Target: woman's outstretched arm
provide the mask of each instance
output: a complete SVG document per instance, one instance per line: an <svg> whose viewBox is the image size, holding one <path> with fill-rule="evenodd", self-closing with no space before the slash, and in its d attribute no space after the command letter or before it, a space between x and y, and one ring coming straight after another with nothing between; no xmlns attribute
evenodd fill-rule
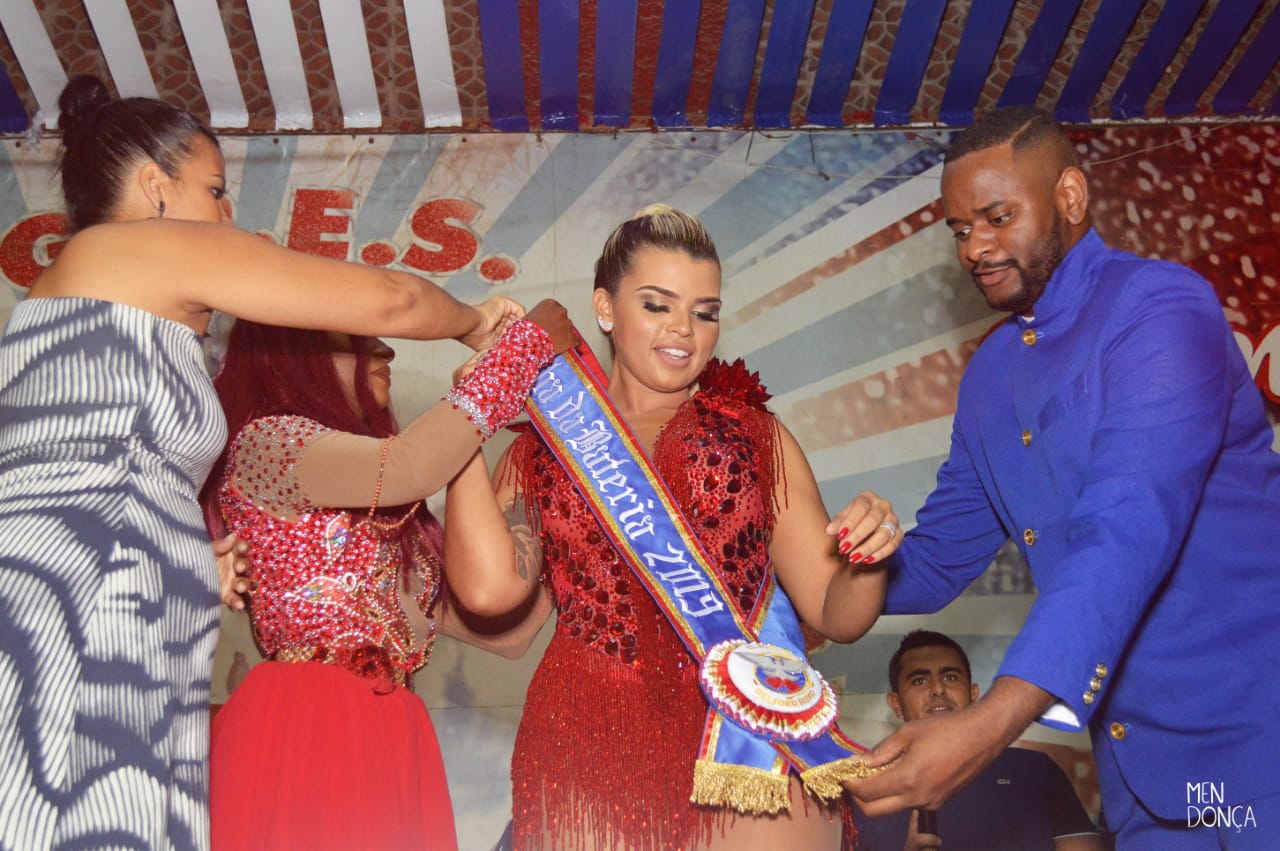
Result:
<svg viewBox="0 0 1280 851"><path fill-rule="evenodd" d="M423 339L457 339L478 350L493 344L508 322L523 315L523 307L506 297L494 297L477 308L463 303L426 278L406 272L315 256L278 245L230 225L188 221L150 220L96 225L70 239L54 264L40 278L37 288L40 296L82 296L130 304L194 327L204 327L211 309L263 323L363 335Z"/></svg>
<svg viewBox="0 0 1280 851"><path fill-rule="evenodd" d="M396 436L384 439L330 431L311 441L295 466L296 479L313 505L349 508L368 506L375 500L382 506L402 505L431 496L457 475L486 438L472 418L480 406L460 407L455 401L441 401L416 419ZM477 358L480 365L458 369L450 399L468 396L467 379L478 379L483 403L494 402L484 412L489 431L504 426L509 417L518 413L540 366L577 341L563 305L544 299L526 316L527 321L512 325L492 350ZM543 331L550 340L550 351L540 337ZM541 330L520 327L536 324ZM506 388L497 394L492 387Z"/></svg>

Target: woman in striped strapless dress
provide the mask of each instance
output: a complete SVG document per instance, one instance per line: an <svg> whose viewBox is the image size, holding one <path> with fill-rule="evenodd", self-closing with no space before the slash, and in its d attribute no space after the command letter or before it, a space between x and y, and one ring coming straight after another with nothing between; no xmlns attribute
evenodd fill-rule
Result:
<svg viewBox="0 0 1280 851"><path fill-rule="evenodd" d="M0 344L0 848L208 848L208 704L217 619L218 570L195 498L225 439L225 424L203 366L201 340L213 309L259 321L357 334L456 340L485 349L523 309L502 297L471 308L415 276L300 254L229 226L224 160L213 132L184 111L142 97L112 101L100 80L73 78L61 96L62 182L71 237L13 313Z"/></svg>

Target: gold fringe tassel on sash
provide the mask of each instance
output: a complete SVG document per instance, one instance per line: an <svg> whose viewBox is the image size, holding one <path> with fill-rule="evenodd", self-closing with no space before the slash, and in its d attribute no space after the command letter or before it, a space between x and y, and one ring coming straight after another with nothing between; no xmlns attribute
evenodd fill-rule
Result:
<svg viewBox="0 0 1280 851"><path fill-rule="evenodd" d="M885 770L889 765L873 768L867 767L858 754L840 760L811 767L801 773L801 778L807 791L828 804L836 800L844 793L843 781L868 778Z"/></svg>
<svg viewBox="0 0 1280 851"><path fill-rule="evenodd" d="M754 767L703 760L695 762L693 792L690 799L693 803L706 806L731 808L741 813L756 815L772 815L790 810L789 776Z"/></svg>

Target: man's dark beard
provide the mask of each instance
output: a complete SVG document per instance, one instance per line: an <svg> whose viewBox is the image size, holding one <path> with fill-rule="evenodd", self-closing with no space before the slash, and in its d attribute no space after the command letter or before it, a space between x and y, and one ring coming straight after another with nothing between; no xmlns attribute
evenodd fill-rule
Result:
<svg viewBox="0 0 1280 851"><path fill-rule="evenodd" d="M1034 306L1047 287L1047 283L1065 255L1065 247L1061 234L1061 217L1055 210L1053 225L1039 249L1032 257L1028 268L1024 268L1017 260L1009 260L1004 263L976 267L975 271L1006 267L1017 271L1022 285L1013 293L1004 299L993 299L983 287L979 286L991 309L1019 314L1030 314Z"/></svg>

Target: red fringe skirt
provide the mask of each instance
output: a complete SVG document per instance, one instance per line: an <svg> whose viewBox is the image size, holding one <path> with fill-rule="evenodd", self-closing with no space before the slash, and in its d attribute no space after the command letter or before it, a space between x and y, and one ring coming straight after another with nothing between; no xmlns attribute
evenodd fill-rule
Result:
<svg viewBox="0 0 1280 851"><path fill-rule="evenodd" d="M626 665L557 632L530 685L513 755L513 847L519 851L576 851L583 848L616 848L631 851L676 851L704 843L733 824L734 812L691 804L694 769L708 708L697 681L696 667L684 648L673 644L670 653L652 653L635 666ZM851 812L847 804L840 808L845 827L845 848L853 845ZM806 797L792 802L793 809L818 806Z"/></svg>

